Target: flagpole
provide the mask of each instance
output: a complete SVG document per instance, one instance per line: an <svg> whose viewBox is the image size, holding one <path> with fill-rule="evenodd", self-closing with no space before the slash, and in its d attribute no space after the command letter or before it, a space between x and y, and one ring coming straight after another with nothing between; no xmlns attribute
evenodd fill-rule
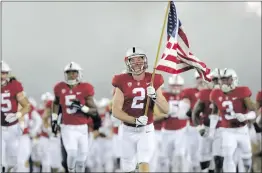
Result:
<svg viewBox="0 0 262 173"><path fill-rule="evenodd" d="M170 3L172 2L168 1L168 4L166 9L165 16L163 24L161 33L158 45L158 47L155 60L153 71L151 79L151 81L150 85L153 86L155 76L156 68L158 62L159 54L162 42L163 37L166 24L168 16L170 5ZM145 110L145 115L149 114L148 113L148 111L150 100L150 99L148 96L147 99Z"/></svg>

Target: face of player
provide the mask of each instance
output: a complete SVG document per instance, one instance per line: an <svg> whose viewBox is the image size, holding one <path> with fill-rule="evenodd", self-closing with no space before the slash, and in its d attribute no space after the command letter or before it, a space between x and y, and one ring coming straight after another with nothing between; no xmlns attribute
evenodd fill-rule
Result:
<svg viewBox="0 0 262 173"><path fill-rule="evenodd" d="M196 85L199 90L207 88L207 86L206 82L200 77L196 79Z"/></svg>
<svg viewBox="0 0 262 173"><path fill-rule="evenodd" d="M172 93L177 94L178 94L182 91L183 87L182 85L169 85L169 88Z"/></svg>
<svg viewBox="0 0 262 173"><path fill-rule="evenodd" d="M78 71L74 70L70 71L67 71L67 79L70 80L76 80L78 77Z"/></svg>
<svg viewBox="0 0 262 173"><path fill-rule="evenodd" d="M138 56L136 57L134 57L129 60L130 62L131 67L135 74L139 74L140 72L140 75L143 71L144 65L144 57Z"/></svg>
<svg viewBox="0 0 262 173"><path fill-rule="evenodd" d="M1 72L1 85L4 85L6 83L8 76L9 73L7 72Z"/></svg>
<svg viewBox="0 0 262 173"><path fill-rule="evenodd" d="M233 79L230 77L222 77L221 80L221 85L228 85L229 86L233 83Z"/></svg>

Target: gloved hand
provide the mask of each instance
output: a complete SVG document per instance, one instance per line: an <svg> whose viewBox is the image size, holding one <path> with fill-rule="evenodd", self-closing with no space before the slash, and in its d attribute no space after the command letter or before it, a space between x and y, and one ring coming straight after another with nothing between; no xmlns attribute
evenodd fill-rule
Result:
<svg viewBox="0 0 262 173"><path fill-rule="evenodd" d="M246 121L246 116L244 114L240 113L236 113L235 115L237 120L240 122L242 122Z"/></svg>
<svg viewBox="0 0 262 173"><path fill-rule="evenodd" d="M8 113L4 115L6 115L5 120L6 122L10 123L14 122L20 118L21 116L22 118L22 113L20 112L16 112L18 113Z"/></svg>
<svg viewBox="0 0 262 173"><path fill-rule="evenodd" d="M156 92L154 87L152 86L148 86L147 89L147 96L148 96L153 99L156 99Z"/></svg>
<svg viewBox="0 0 262 173"><path fill-rule="evenodd" d="M51 124L52 128L52 131L56 136L59 128L59 124L58 126L57 120L53 120Z"/></svg>
<svg viewBox="0 0 262 173"><path fill-rule="evenodd" d="M70 106L71 108L75 108L79 111L83 112L84 113L88 113L89 109L90 108L86 106L81 104L79 100L73 100L71 105Z"/></svg>
<svg viewBox="0 0 262 173"><path fill-rule="evenodd" d="M147 125L148 119L148 117L144 115L142 117L141 115L138 119L137 117L135 123L138 127L140 125L144 126Z"/></svg>

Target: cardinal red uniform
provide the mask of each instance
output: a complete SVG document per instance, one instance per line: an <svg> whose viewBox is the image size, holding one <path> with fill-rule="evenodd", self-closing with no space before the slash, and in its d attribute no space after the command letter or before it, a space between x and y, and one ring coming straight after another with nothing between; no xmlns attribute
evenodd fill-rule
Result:
<svg viewBox="0 0 262 173"><path fill-rule="evenodd" d="M187 136L188 138L187 146L190 154L192 163L193 163L192 167L198 167L200 160L200 147L201 137L198 131L194 126L193 128L193 123L191 118L189 118L189 121L190 125L188 128ZM184 99L189 99L190 101L190 111L187 113L190 115L198 99L199 94L199 90L196 88L187 88L186 90L185 88L181 94L181 98Z"/></svg>
<svg viewBox="0 0 262 173"><path fill-rule="evenodd" d="M262 104L262 91L259 91L256 96L256 100L259 104L260 111L262 112L262 108L261 110Z"/></svg>
<svg viewBox="0 0 262 173"><path fill-rule="evenodd" d="M246 114L248 110L244 102L244 98L251 96L251 90L247 87L237 87L230 92L226 94L220 90L216 89L211 92L210 98L212 102L216 105L219 111L220 120L218 124L219 129L218 130L221 135L222 139L222 152L223 156L232 156L238 147L241 152L243 157L247 158L251 156L251 146L249 138L248 128L246 125L247 122L239 122L236 118L235 113L239 113Z"/></svg>
<svg viewBox="0 0 262 173"><path fill-rule="evenodd" d="M183 94L175 94L168 92L164 92L163 94L168 102L169 104L169 111L171 112L168 118L165 119L164 129L163 134L163 138L165 141L163 144L163 152L165 163L169 165L169 161L171 161L171 160L179 157L181 160L181 157L185 156L187 142L186 142L185 138L187 130L187 121L189 120L184 120L178 119L177 115L177 111L179 108L179 103L182 98ZM177 172L179 170L174 170L178 167L173 165L173 171ZM163 171L168 172L168 169ZM169 154L172 153L172 155Z"/></svg>
<svg viewBox="0 0 262 173"><path fill-rule="evenodd" d="M136 127L132 124L123 123L122 146L122 154L121 161L123 166L124 172L129 172L134 170L136 166L136 162L140 163L143 162L148 164L153 155L155 146L151 144L155 142L155 138L153 122L153 105L151 104L148 110L148 126ZM133 78L131 74L123 74L115 75L112 81L112 85L122 91L124 95L124 101L122 110L129 115L137 118L144 115L145 111L147 94L146 88L150 85L152 73L146 72L143 80L138 81ZM164 81L162 76L156 73L153 85L156 91L162 85ZM137 157L137 162L136 161L136 155Z"/></svg>
<svg viewBox="0 0 262 173"><path fill-rule="evenodd" d="M64 146L68 156L73 157L77 156L76 159L82 164L83 160L86 160L87 156L88 148L88 128L87 124L91 122L90 118L86 117L82 112L78 112L76 108L69 108L73 100L79 100L81 104L86 105L86 97L94 96L94 89L92 85L88 83L78 83L72 88L64 82L59 82L54 88L54 93L56 98L59 98L59 103L62 109L61 134ZM75 168L70 168L73 169Z"/></svg>
<svg viewBox="0 0 262 173"><path fill-rule="evenodd" d="M204 106L204 110L202 112L200 116L200 121L201 125L205 125L206 126L205 128L209 127L209 116L212 112L212 104L210 101L210 94L212 90L213 89L202 89L198 94L198 98ZM201 136L200 147L200 158L201 162L210 161L212 158L212 146L213 140L210 139L210 138L203 136L202 138Z"/></svg>
<svg viewBox="0 0 262 173"><path fill-rule="evenodd" d="M19 126L18 121L15 121L11 123L6 122L5 119L7 114L10 113L16 113L18 110L18 102L16 98L18 93L23 92L23 88L21 83L19 81L15 80L10 80L6 85L1 87L1 113L2 139L2 165L6 167L8 163L11 166L15 164L16 164L16 160L18 149L18 142L19 136L23 135L22 134L22 130ZM6 162L8 158L12 159L7 163Z"/></svg>

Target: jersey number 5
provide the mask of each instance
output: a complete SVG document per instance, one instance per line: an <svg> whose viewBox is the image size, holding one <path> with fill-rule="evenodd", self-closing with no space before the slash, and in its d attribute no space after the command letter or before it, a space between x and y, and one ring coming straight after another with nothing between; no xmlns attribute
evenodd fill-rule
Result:
<svg viewBox="0 0 262 173"><path fill-rule="evenodd" d="M145 98L145 89L140 87L141 88L134 88L132 91L133 94L141 93L140 94L139 96L135 96L133 99L132 103L131 108L139 109L143 109L144 107L144 103L136 103L139 101L143 101Z"/></svg>
<svg viewBox="0 0 262 173"><path fill-rule="evenodd" d="M226 107L226 110L225 119L229 120L236 119L233 105L232 101L223 101L222 104L223 107Z"/></svg>
<svg viewBox="0 0 262 173"><path fill-rule="evenodd" d="M68 108L66 108L66 112L69 114L73 114L77 112L77 109L75 108L69 108L69 107L72 103L73 102L71 101L76 99L76 95L66 95L65 98L65 105L68 106Z"/></svg>
<svg viewBox="0 0 262 173"><path fill-rule="evenodd" d="M10 93L1 93L1 105L5 105L6 106L1 106L1 111L3 112L7 112L11 110L12 109L12 105L10 99Z"/></svg>

